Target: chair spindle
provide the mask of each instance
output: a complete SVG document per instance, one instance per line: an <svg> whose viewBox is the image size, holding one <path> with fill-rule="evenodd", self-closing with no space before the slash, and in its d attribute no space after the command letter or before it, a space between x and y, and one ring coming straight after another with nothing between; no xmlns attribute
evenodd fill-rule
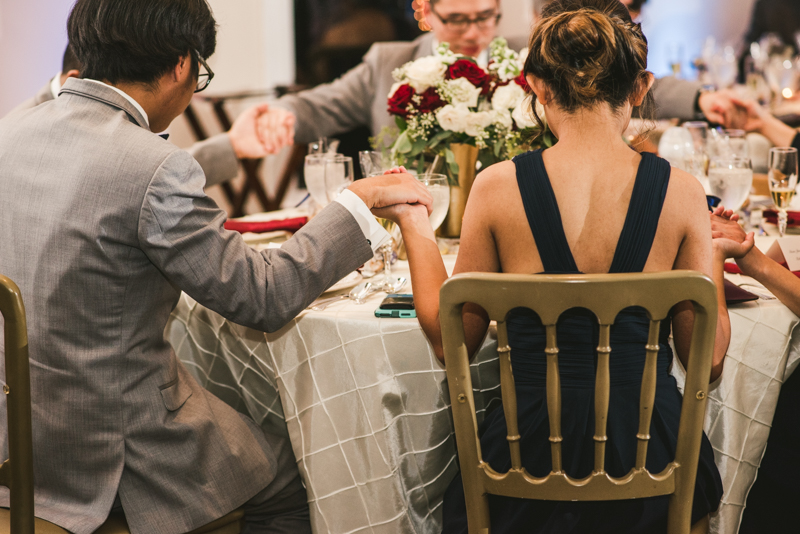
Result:
<svg viewBox="0 0 800 534"><path fill-rule="evenodd" d="M660 321L650 320L648 340L646 347L646 359L643 373L640 397L640 407L636 465L636 469L643 469L645 465L648 445L650 438L649 432L654 404L656 386L657 366L657 358L660 347L659 342Z"/></svg>
<svg viewBox="0 0 800 534"><path fill-rule="evenodd" d="M518 426L518 417L516 392L510 357L511 349L508 343L507 326L506 321L497 321L498 351L500 370L502 400L508 435L507 439L509 443L512 470L522 470L520 446L520 438Z"/></svg>
<svg viewBox="0 0 800 534"><path fill-rule="evenodd" d="M558 357L559 350L557 344L556 324L548 324L546 328L546 348L547 366L546 389L548 414L549 418L552 465L552 471L559 474L563 472L561 443L563 439L561 431L561 393Z"/></svg>
<svg viewBox="0 0 800 534"><path fill-rule="evenodd" d="M601 324L599 328L599 341L597 349L598 356L595 389L595 432L593 438L595 442L595 452L594 473L605 473L604 467L607 436L607 426L610 392L610 371L609 364L611 348L610 343L610 325Z"/></svg>

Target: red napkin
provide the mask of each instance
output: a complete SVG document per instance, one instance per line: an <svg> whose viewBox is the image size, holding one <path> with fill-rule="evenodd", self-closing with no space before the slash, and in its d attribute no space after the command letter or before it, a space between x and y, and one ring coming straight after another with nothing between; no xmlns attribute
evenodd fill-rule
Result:
<svg viewBox="0 0 800 534"><path fill-rule="evenodd" d="M741 270L736 263L730 262L724 262L724 271L733 274L742 274ZM800 278L800 271L792 271L793 274L799 278ZM788 266L786 262L781 262L780 265L788 269Z"/></svg>
<svg viewBox="0 0 800 534"><path fill-rule="evenodd" d="M800 212L794 211L787 211L787 226L795 226L800 224ZM773 209L764 209L763 214L764 218L770 223L777 224L777 211Z"/></svg>
<svg viewBox="0 0 800 534"><path fill-rule="evenodd" d="M309 217L298 217L293 218L265 221L255 221L249 222L243 221L229 220L224 223L224 227L229 230L237 231L241 233L249 232L260 233L282 230L294 232L298 230L307 223Z"/></svg>

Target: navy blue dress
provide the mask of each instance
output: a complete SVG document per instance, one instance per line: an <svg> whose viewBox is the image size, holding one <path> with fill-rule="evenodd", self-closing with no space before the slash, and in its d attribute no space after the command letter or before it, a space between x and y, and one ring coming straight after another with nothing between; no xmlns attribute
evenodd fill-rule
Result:
<svg viewBox="0 0 800 534"><path fill-rule="evenodd" d="M609 534L666 532L667 497L601 502L568 502L523 500L491 495L489 499L493 534L526 532L531 533ZM565 471L571 476L581 478L590 475L594 464L594 391L598 326L595 316L586 310L573 310L562 315L557 327L562 398L562 453ZM644 366L649 320L642 308L630 308L620 313L611 329L611 352L610 364L611 392L607 429L606 470L617 478L628 473L635 463L641 378ZM517 392L523 466L536 477L550 473L551 461L546 393L545 330L537 315L527 309L515 309L508 315L508 333ZM579 273L564 233L559 209L539 150L514 157L518 182L525 210L544 268L547 274ZM669 163L647 152L642 156L626 218L609 272L642 272L654 239L670 176ZM682 398L669 371L673 356L668 344L669 324L661 324L657 372L657 385L646 467L653 473L659 473L674 458ZM694 522L717 509L723 490L710 442L703 434L692 516ZM480 428L482 451L485 459L497 472L505 472L511 467L503 410L499 408L488 414ZM443 505L444 533L467 533L467 519L460 473L447 488Z"/></svg>

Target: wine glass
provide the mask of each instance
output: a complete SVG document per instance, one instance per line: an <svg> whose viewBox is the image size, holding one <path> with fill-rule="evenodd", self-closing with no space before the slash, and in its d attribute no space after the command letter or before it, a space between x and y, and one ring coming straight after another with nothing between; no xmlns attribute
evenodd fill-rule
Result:
<svg viewBox="0 0 800 534"><path fill-rule="evenodd" d="M784 236L787 224L787 209L790 205L796 190L798 178L798 152L796 148L776 148L769 150L768 165L768 175L769 187L773 202L778 210L778 225L780 236Z"/></svg>
<svg viewBox="0 0 800 534"><path fill-rule="evenodd" d="M331 202L346 188L353 183L353 162L352 157L346 156L339 154L329 154L324 160L324 182L326 197L326 204Z"/></svg>
<svg viewBox="0 0 800 534"><path fill-rule="evenodd" d="M363 177L367 177L381 174L390 168L389 164L383 153L378 151L359 151L358 153L360 168Z"/></svg>
<svg viewBox="0 0 800 534"><path fill-rule="evenodd" d="M708 176L711 193L721 199L721 204L728 209L738 211L748 197L752 186L753 176L750 158L736 157L724 157L722 158L711 158Z"/></svg>
<svg viewBox="0 0 800 534"><path fill-rule="evenodd" d="M315 153L305 156L304 167L304 176L307 189L313 200L320 208L326 206L328 202L325 180L325 161L328 154Z"/></svg>
<svg viewBox="0 0 800 534"><path fill-rule="evenodd" d="M449 209L450 199L450 187L446 176L442 174L428 173L428 174L417 175L417 179L426 186L433 199L433 208L429 218L430 225L434 231L441 225L445 218Z"/></svg>

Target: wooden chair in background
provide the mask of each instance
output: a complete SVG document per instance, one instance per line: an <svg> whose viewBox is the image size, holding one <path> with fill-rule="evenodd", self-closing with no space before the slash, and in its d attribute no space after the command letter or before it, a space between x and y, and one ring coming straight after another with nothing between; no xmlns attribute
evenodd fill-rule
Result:
<svg viewBox="0 0 800 534"><path fill-rule="evenodd" d="M565 275L464 274L451 277L440 290L440 311L446 367L458 451L465 494L470 534L489 534L490 522L487 494L530 499L569 501L604 501L669 495L668 533L690 533L693 495L699 455L716 327L717 305L715 284L704 275L689 270L660 273ZM573 308L587 308L599 319L599 340L595 394L595 463L593 473L583 480L572 479L562 468L561 441L561 400L556 325L561 313ZM650 324L640 401L636 465L624 478L612 478L604 468L610 385L609 365L611 325L620 311L630 306L642 306L650 316ZM547 359L546 395L550 427L552 471L540 479L530 475L521 464L516 393L512 371L506 323L507 312L518 307L529 308L538 314L546 329ZM694 302L695 316L675 458L661 473L653 474L645 469L656 383L656 367L660 324L675 304L687 300ZM462 322L462 307L467 301L480 305L497 324L498 349L500 364L502 402L507 428L512 468L506 473L497 473L482 458L468 357Z"/></svg>

